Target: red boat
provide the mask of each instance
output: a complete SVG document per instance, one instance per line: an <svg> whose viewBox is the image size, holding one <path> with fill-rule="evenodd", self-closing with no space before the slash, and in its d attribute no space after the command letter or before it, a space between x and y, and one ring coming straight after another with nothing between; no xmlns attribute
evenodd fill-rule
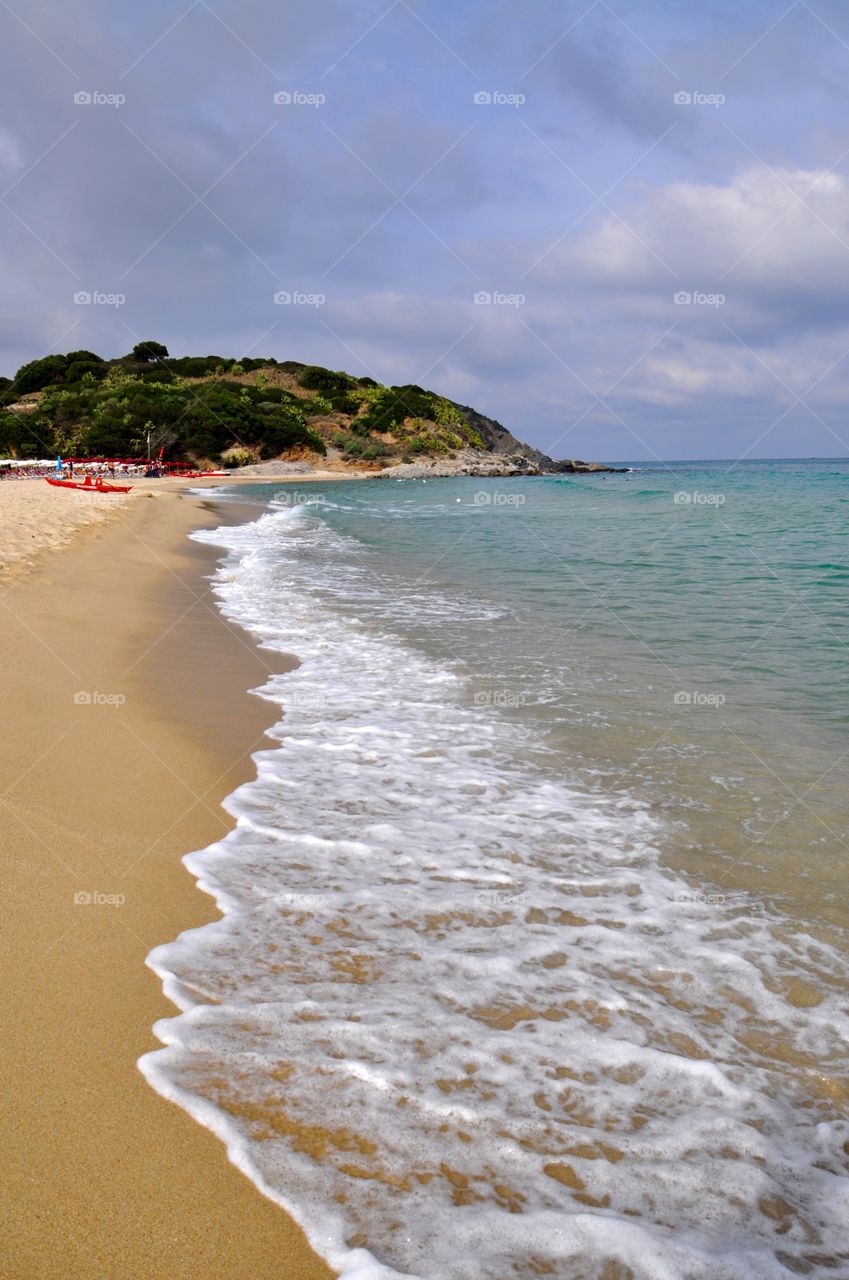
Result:
<svg viewBox="0 0 849 1280"><path fill-rule="evenodd" d="M93 483L91 476L87 475L84 483L79 483L75 481L46 477L47 483L54 486L91 492L106 493L128 493L133 486L121 486L104 483L99 475Z"/></svg>

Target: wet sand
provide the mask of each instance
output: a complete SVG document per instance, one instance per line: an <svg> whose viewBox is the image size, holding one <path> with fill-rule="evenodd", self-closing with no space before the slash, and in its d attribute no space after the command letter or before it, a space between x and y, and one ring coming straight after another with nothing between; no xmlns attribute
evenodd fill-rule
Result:
<svg viewBox="0 0 849 1280"><path fill-rule="evenodd" d="M272 1280L331 1276L294 1223L231 1165L219 1140L151 1090L136 1067L138 1056L156 1046L151 1023L174 1012L144 958L154 945L215 917L215 908L179 862L182 855L220 837L231 824L219 801L252 772L250 753L265 744L263 729L274 716L268 704L244 694L282 661L259 651L247 636L221 621L205 580L215 555L185 539L190 529L223 521L203 500L168 489L124 503L108 522L76 532L70 546L38 556L27 573L0 576L0 660L3 664L2 805L0 851L6 911L2 936L4 1079L4 1165L0 1203L0 1276L13 1280L154 1280Z"/></svg>

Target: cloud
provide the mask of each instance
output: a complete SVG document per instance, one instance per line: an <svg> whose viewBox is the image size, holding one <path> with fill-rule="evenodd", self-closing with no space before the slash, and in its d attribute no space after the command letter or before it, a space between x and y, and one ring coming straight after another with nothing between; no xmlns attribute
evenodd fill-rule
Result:
<svg viewBox="0 0 849 1280"><path fill-rule="evenodd" d="M0 181L21 179L0 211L0 261L8 307L0 328L0 368L5 374L56 344L121 354L140 336L161 339L174 352L261 353L374 372L388 382L425 382L488 412L543 449L561 437L577 456L631 456L638 445L677 456L744 446L792 400L768 367L799 394L834 363L813 396L836 427L849 377L838 357L849 344L849 191L842 169L826 168L845 143L838 135L844 96L835 41L801 8L756 45L730 74L724 111L673 106L675 88L716 91L721 74L773 21L767 1L707 0L696 9L666 0L651 6L562 6L531 0L521 14L504 0L484 11L436 0L428 7L318 0L307 9L291 0L221 1L188 7L164 0L143 8L97 0L73 14L56 0L34 0L25 27L0 11L7 111L0 137ZM797 406L773 438L790 452L811 453L811 417ZM127 294L121 310L73 306L78 288ZM324 293L321 309L274 306L278 288ZM474 105L477 89L527 93L522 108ZM326 94L321 108L273 104L279 89ZM73 104L78 90L126 93L121 108ZM474 306L476 291L525 294L522 306ZM673 304L680 290L724 293L723 306ZM393 199L415 181L407 209ZM789 74L801 48L806 66Z"/></svg>
<svg viewBox="0 0 849 1280"><path fill-rule="evenodd" d="M842 176L825 170L773 169L760 166L744 169L724 185L681 181L651 192L642 203L629 207L621 217L607 216L577 244L570 245L547 265L547 273L568 270L615 290L641 289L650 286L713 289L763 302L796 297L805 307L810 297L841 296L849 283L849 186Z"/></svg>

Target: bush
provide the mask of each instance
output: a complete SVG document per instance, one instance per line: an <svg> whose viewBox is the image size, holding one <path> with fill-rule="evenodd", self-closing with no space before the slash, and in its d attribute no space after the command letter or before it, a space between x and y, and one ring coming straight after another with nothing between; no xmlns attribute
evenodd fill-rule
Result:
<svg viewBox="0 0 849 1280"><path fill-rule="evenodd" d="M338 413L353 417L358 414L361 404L358 393L350 394L335 394L330 396L330 400L333 410Z"/></svg>
<svg viewBox="0 0 849 1280"><path fill-rule="evenodd" d="M91 375L92 380L100 381L106 377L107 370L103 361L98 362L89 360L79 359L68 365L65 375L65 383L73 383L81 381L86 374Z"/></svg>
<svg viewBox="0 0 849 1280"><path fill-rule="evenodd" d="M354 378L343 372L334 372L318 366L306 366L298 376L299 383L304 389L325 392L345 393L357 385Z"/></svg>
<svg viewBox="0 0 849 1280"><path fill-rule="evenodd" d="M250 372L270 366L276 365L276 361L272 358L261 358L243 357L236 362L243 367L245 372Z"/></svg>
<svg viewBox="0 0 849 1280"><path fill-rule="evenodd" d="M204 377L213 374L217 369L233 363L232 361L227 361L218 356L211 355L200 357L185 357L169 360L168 367L171 371L183 377Z"/></svg>
<svg viewBox="0 0 849 1280"><path fill-rule="evenodd" d="M365 460L374 460L388 455L392 451L382 442L373 442L362 448L362 458Z"/></svg>
<svg viewBox="0 0 849 1280"><path fill-rule="evenodd" d="M434 420L438 398L414 384L372 390L368 398L371 402L365 413L361 415L360 421L365 423L370 430L391 431L398 427L408 418L418 418L430 421Z"/></svg>
<svg viewBox="0 0 849 1280"><path fill-rule="evenodd" d="M310 403L310 411L317 415L327 415L332 413L334 407L331 401L320 395L316 395Z"/></svg>

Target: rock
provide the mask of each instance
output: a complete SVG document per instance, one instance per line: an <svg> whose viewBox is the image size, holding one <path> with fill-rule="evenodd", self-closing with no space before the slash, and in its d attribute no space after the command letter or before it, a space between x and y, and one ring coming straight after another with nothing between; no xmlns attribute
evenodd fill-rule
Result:
<svg viewBox="0 0 849 1280"><path fill-rule="evenodd" d="M576 459L565 459L552 463L551 471L560 474L615 473L628 473L629 467L616 467L596 462L587 462Z"/></svg>

